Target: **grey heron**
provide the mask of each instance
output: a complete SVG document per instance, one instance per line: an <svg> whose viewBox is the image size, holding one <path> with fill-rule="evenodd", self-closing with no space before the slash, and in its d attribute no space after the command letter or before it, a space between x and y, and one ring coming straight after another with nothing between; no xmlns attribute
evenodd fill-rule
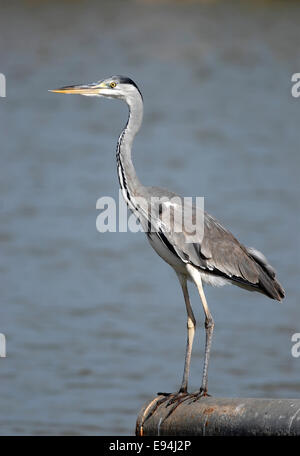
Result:
<svg viewBox="0 0 300 456"><path fill-rule="evenodd" d="M122 76L114 76L91 84L67 86L51 91L59 93L112 98L125 101L129 108L129 115L127 123L118 140L116 153L119 182L126 203L135 214L145 228L145 232L152 247L176 272L182 289L187 315L187 339L183 377L177 397L187 396L190 363L196 324L188 293L187 280L193 281L198 290L205 314L205 330L206 334L205 349L201 389L196 393L198 397L207 395L207 388L208 366L214 323L203 289L203 282L215 286L221 286L227 284L233 284L251 291L257 291L273 299L281 301L285 293L281 285L276 279L274 269L267 261L264 255L254 248L247 248L242 244L212 216L205 212L203 217L204 229L202 235L190 242L185 231L175 232L174 225L170 222L167 228L161 222L161 215L168 209L167 200L178 195L164 189L156 187L146 187L141 184L137 176L131 157L131 153L133 141L141 126L143 115L143 97L137 85L130 78ZM150 216L146 206L140 203L141 199L154 208L154 215ZM163 198L167 198L166 202L160 203ZM173 211L179 209L173 204Z"/></svg>

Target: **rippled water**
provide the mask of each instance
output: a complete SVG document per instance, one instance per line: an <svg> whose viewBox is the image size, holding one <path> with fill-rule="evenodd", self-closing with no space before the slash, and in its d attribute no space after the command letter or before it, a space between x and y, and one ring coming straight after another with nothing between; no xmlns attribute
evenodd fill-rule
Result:
<svg viewBox="0 0 300 456"><path fill-rule="evenodd" d="M118 187L114 154L117 137L127 117L126 107L119 103L81 97L66 97L47 93L48 89L71 83L89 82L114 74L127 74L138 82L144 94L145 115L143 128L135 143L135 162L141 182L166 187L187 196L204 195L206 208L234 232L242 242L262 250L276 268L288 298L280 304L261 295L230 287L219 289L206 288L206 293L216 324L209 375L210 393L219 396L299 397L300 360L291 356L291 334L300 332L299 283L299 101L290 97L291 74L299 71L299 7L297 3L265 5L238 2L188 3L103 1L84 2L47 2L1 3L0 28L1 71L7 77L7 98L0 98L1 162L1 264L1 331L7 337L7 358L0 360L0 434L133 434L137 414L143 403L159 391L175 391L181 382L185 345L185 308L174 272L152 252L142 233L99 234L96 230L96 200L103 195L118 197ZM200 323L192 361L191 390L200 387L204 337L202 312L196 291L191 289L192 301Z"/></svg>

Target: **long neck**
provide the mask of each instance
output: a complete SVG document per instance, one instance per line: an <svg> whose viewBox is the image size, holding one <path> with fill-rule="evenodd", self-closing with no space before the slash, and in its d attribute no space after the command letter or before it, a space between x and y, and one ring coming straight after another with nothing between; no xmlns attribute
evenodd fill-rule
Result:
<svg viewBox="0 0 300 456"><path fill-rule="evenodd" d="M121 189L126 202L130 206L134 205L134 198L140 195L140 191L142 187L137 176L132 162L131 153L132 145L134 138L141 126L143 115L143 102L140 95L136 93L136 96L132 97L128 100L126 100L129 108L129 117L126 126L119 137L116 154L118 175Z"/></svg>

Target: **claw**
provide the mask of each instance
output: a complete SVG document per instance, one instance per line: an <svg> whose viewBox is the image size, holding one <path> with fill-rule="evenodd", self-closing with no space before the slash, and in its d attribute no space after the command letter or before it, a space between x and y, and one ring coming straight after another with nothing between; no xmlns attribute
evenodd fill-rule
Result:
<svg viewBox="0 0 300 456"><path fill-rule="evenodd" d="M190 395L186 392L177 392L179 393L174 393L173 396L168 402L166 406L167 407L168 407L176 402L180 401L181 404L181 399L185 398Z"/></svg>
<svg viewBox="0 0 300 456"><path fill-rule="evenodd" d="M161 399L157 400L153 407L152 407L143 420L141 426L142 428L145 423L156 411L160 406L161 405L169 400L169 397L177 393L158 393L158 395L162 395L165 396ZM146 412L148 411L148 407L145 411ZM150 405L151 406L152 402Z"/></svg>
<svg viewBox="0 0 300 456"><path fill-rule="evenodd" d="M165 407L167 408L173 405L173 406L169 411L162 421L161 420L160 426L164 423L167 418L175 411L177 407L190 397L190 394L185 391L185 392L179 391L181 392L169 394L169 396L173 396L167 401L167 403ZM154 410L151 411L151 415L150 416L148 415L146 419L147 419L151 416L152 416L155 411L162 402L158 400L157 407L156 406ZM161 401L165 402L165 398Z"/></svg>
<svg viewBox="0 0 300 456"><path fill-rule="evenodd" d="M201 388L200 389L198 392L192 394L191 396L195 397L194 398L192 402L195 402L202 397L211 397L211 395L206 392L208 391Z"/></svg>
<svg viewBox="0 0 300 456"><path fill-rule="evenodd" d="M167 414L162 421L161 424L162 425L166 419L170 417L170 416L176 409L176 408L190 397L190 394L186 392L179 392L172 398L169 400L166 406L166 408L174 404L175 404Z"/></svg>
<svg viewBox="0 0 300 456"><path fill-rule="evenodd" d="M207 391L200 388L200 390L194 393L190 394L185 391L180 391L176 393L171 393L157 392L158 396L165 396L160 399L157 398L151 402L145 411L146 415L141 424L140 429L143 434L143 427L145 423L156 411L162 404L166 403L165 409L173 405L159 425L162 425L165 421L176 409L179 405L188 400L192 400L192 402L195 402L202 397L210 396ZM152 406L152 405L155 400L157 402Z"/></svg>

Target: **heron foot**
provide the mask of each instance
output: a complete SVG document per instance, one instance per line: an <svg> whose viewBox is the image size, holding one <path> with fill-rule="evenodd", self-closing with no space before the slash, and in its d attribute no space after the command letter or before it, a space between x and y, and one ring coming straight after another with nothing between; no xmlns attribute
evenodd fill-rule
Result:
<svg viewBox="0 0 300 456"><path fill-rule="evenodd" d="M203 389L202 386L199 391L195 393L194 392L191 396L194 398L192 402L196 402L198 400L203 397L212 397L210 396L212 395L208 394L207 389Z"/></svg>
<svg viewBox="0 0 300 456"><path fill-rule="evenodd" d="M173 396L167 401L165 408L172 406L165 417L163 419L160 424L160 426L164 423L177 408L180 405L187 400L191 398L191 396L194 397L186 391L180 391L176 393L173 393L169 396ZM151 413L153 414L155 410Z"/></svg>
<svg viewBox="0 0 300 456"><path fill-rule="evenodd" d="M190 394L186 391L181 391L174 393L157 392L158 396L164 396L164 397L156 401L155 405L152 407L145 417L143 421L142 426L144 425L147 420L151 417L162 404L166 404L165 408L172 406L162 421L161 424L175 411L177 407L185 401L192 398L192 399L196 400L201 396L208 394L201 391L197 391L196 393Z"/></svg>
<svg viewBox="0 0 300 456"><path fill-rule="evenodd" d="M160 395L165 396L161 399L157 400L153 407L150 410L145 417L143 421L142 426L143 426L146 421L150 418L163 403L168 402L169 398L175 394L178 394L176 393L163 393L159 392L158 395Z"/></svg>
<svg viewBox="0 0 300 456"><path fill-rule="evenodd" d="M174 394L172 398L167 402L166 407L167 408L173 405L173 406L169 411L162 421L161 424L163 424L177 408L177 407L185 401L190 397L190 395L186 390L185 392L179 391L178 393Z"/></svg>
<svg viewBox="0 0 300 456"><path fill-rule="evenodd" d="M171 398L169 400L166 406L167 407L168 407L175 403L181 403L182 399L188 398L189 394L187 391L180 391L176 393L173 393Z"/></svg>

